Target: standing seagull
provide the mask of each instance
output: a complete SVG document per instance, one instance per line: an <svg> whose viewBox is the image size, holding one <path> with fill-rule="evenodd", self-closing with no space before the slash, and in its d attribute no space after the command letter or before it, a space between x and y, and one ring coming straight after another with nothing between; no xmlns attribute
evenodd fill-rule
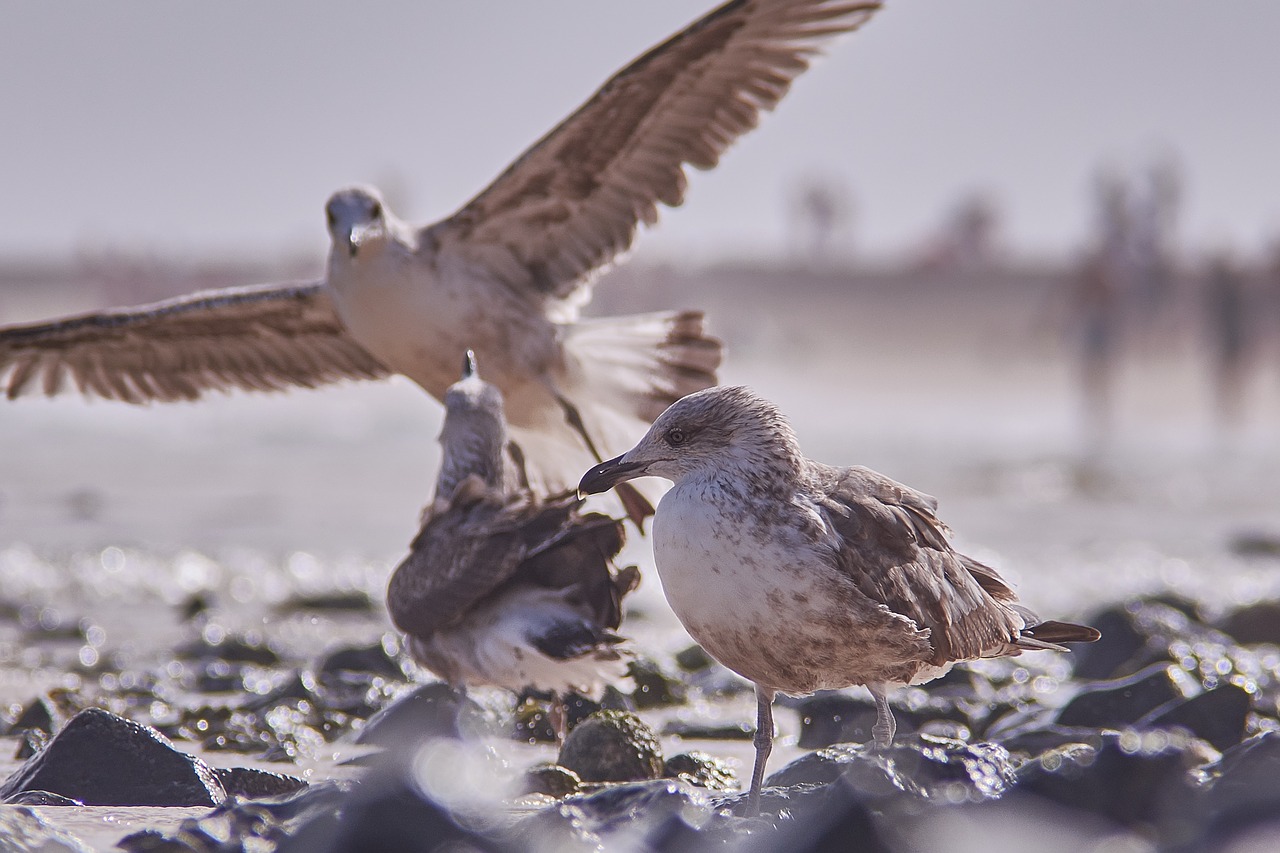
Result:
<svg viewBox="0 0 1280 853"><path fill-rule="evenodd" d="M742 387L720 387L694 393L667 408L633 449L586 472L579 492L597 493L625 480L653 474L675 482L660 502L653 526L654 557L668 601L690 635L716 659L755 684L758 703L756 754L750 797L751 809L758 812L761 781L774 736L771 707L775 693L801 694L856 685L867 685L876 702L875 744L890 745L896 728L886 695L889 688L936 679L956 661L1013 655L1032 649L1066 650L1059 643L1094 641L1101 635L1093 628L1061 622L1038 622L995 571L950 548L947 527L935 516L936 500L863 467L837 468L804 458L791 426L777 407Z"/></svg>
<svg viewBox="0 0 1280 853"><path fill-rule="evenodd" d="M51 395L63 390L69 376L83 393L136 403L195 399L210 389L271 390L404 374L441 400L466 349L474 348L505 399L512 431L528 455L530 477L541 489L567 488L582 469L629 445L672 400L715 383L722 345L705 333L700 311L578 321L596 273L631 246L639 223L654 224L659 203L675 207L684 201L687 166L710 170L730 144L777 104L825 40L865 23L880 4L855 0L731 0L651 50L608 80L586 103L525 152L487 188L448 219L421 228L396 219L375 190L358 186L334 193L326 208L331 245L326 276L319 282L217 290L138 308L92 313L52 322L0 328L0 383L11 397L38 386Z"/></svg>
<svg viewBox="0 0 1280 853"><path fill-rule="evenodd" d="M409 555L393 572L387 595L388 610L396 627L408 635L408 647L414 659L454 686L497 685L517 692L530 686L562 695L570 691L598 698L606 683L625 676L625 662L615 630L621 622L621 599L638 583L635 566L615 573L610 562L623 545L622 523L602 514L579 512L580 502L572 493L539 500L521 482L520 457L510 452L500 391L478 377L473 356L468 352L463 375L445 394L446 414L441 438L442 460L434 499ZM563 709L553 720L558 735L563 735Z"/></svg>

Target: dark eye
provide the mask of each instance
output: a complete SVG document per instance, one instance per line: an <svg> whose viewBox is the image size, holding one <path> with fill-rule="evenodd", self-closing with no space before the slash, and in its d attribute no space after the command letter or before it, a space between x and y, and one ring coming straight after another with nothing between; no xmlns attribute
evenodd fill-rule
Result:
<svg viewBox="0 0 1280 853"><path fill-rule="evenodd" d="M332 208L326 208L326 214L328 226L331 228L335 227L337 223L337 218L335 213Z"/></svg>
<svg viewBox="0 0 1280 853"><path fill-rule="evenodd" d="M666 440L669 445L676 446L683 444L687 439L686 432L682 429L677 427L668 431L666 435Z"/></svg>
<svg viewBox="0 0 1280 853"><path fill-rule="evenodd" d="M370 210L370 216L375 219L380 218L383 212L382 205L378 202L374 202Z"/></svg>

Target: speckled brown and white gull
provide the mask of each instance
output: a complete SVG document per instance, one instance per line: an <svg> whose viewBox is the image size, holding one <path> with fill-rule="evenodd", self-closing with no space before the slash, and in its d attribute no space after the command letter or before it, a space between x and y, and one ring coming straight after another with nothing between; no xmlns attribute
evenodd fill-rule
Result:
<svg viewBox="0 0 1280 853"><path fill-rule="evenodd" d="M878 718L872 734L879 745L891 743L895 727L885 694L892 686L930 681L958 661L1012 655L1035 649L1065 650L1059 643L1096 640L1100 635L1092 628L1060 622L1038 622L994 570L954 550L947 541L949 531L936 515L936 500L864 467L834 467L804 458L791 426L777 407L743 387L717 387L694 393L670 405L633 449L588 471L579 490L590 494L639 476L660 476L675 482L660 502L652 530L655 561L669 603L689 633L711 656L756 684L759 716L751 799L755 805L772 737L771 703L776 692L797 694L866 684L877 702Z"/></svg>
<svg viewBox="0 0 1280 853"><path fill-rule="evenodd" d="M373 188L353 187L334 193L326 207L331 244L326 274L320 281L211 291L165 302L0 329L0 384L11 397L36 388L53 395L75 385L84 393L135 403L194 399L213 389L273 390L403 374L441 400L464 351L473 348L505 398L511 428L528 456L530 478L544 490L566 489L585 467L627 446L675 398L715 383L722 345L705 332L701 311L579 321L596 273L631 247L640 224L653 225L660 205L678 206L685 198L688 168L713 169L726 149L781 100L824 42L867 21L880 4L858 0L731 0L703 16L614 75L585 103L517 158L498 178L450 217L417 227L397 218Z"/></svg>
<svg viewBox="0 0 1280 853"><path fill-rule="evenodd" d="M620 648L621 600L639 581L634 566L616 572L611 562L623 545L623 524L603 514L579 512L580 502L572 493L540 499L528 488L507 437L501 394L496 387L480 379L469 357L465 375L445 394L446 416L441 438L443 457L433 501L405 560L393 571L386 603L394 624L406 634L408 650L417 661L456 687L492 685L518 691L527 687L564 694L571 691L598 697L606 684L625 676L625 658Z"/></svg>

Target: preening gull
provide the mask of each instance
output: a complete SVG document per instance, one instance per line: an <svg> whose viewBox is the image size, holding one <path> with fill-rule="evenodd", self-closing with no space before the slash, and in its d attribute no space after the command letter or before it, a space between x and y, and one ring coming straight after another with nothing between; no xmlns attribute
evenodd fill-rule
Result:
<svg viewBox="0 0 1280 853"><path fill-rule="evenodd" d="M776 406L743 387L717 387L695 393L670 405L633 449L588 471L579 484L580 493L597 493L634 477L659 476L675 482L659 504L652 531L655 561L668 601L688 632L712 657L756 684L758 719L750 803L758 811L761 783L773 736L771 704L776 693L801 694L856 685L868 686L877 706L873 738L879 747L891 744L896 726L886 696L892 687L932 680L958 661L1014 655L1033 649L1067 650L1060 643L1094 641L1101 635L1093 627L1037 620L993 569L951 549L947 527L936 517L936 500L864 467L834 467L804 458L790 424Z"/></svg>
<svg viewBox="0 0 1280 853"><path fill-rule="evenodd" d="M686 166L710 170L730 144L777 104L826 39L864 24L880 4L855 0L730 0L635 60L510 165L493 183L447 219L421 228L399 220L373 188L353 187L334 193L326 207L331 244L326 275L321 281L212 291L143 307L86 314L57 321L0 328L0 380L11 397L33 388L55 395L72 381L84 393L135 403L194 399L211 389L271 390L402 373L441 400L466 349L473 348L505 398L510 427L529 457L529 477L543 490L567 488L584 468L629 445L671 401L716 382L722 345L707 334L700 311L579 321L579 310L590 298L593 275L630 247L639 224L654 224L659 203L675 207L685 199Z"/></svg>
<svg viewBox="0 0 1280 853"><path fill-rule="evenodd" d="M469 353L463 375L445 394L446 415L441 438L443 456L434 498L408 556L394 571L388 587L387 606L395 626L406 634L413 658L455 687L497 685L517 692L528 686L562 695L571 691L598 698L605 684L625 677L625 659L620 647L621 600L639 581L635 566L615 571L611 563L624 542L623 524L603 514L579 512L580 502L572 493L540 499L523 483L520 455L511 453L499 389L480 379ZM553 722L563 735L562 713Z"/></svg>

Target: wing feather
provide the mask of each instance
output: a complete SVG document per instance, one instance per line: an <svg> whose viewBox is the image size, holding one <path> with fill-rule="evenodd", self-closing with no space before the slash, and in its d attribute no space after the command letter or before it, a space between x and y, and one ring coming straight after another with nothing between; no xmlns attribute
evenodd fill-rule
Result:
<svg viewBox="0 0 1280 853"><path fill-rule="evenodd" d="M838 543L836 562L863 595L895 614L911 620L919 628L928 629L933 654L928 663L938 664L979 657L1015 644L1024 623L1020 614L997 599L1013 596L993 570L955 552L946 541L947 529L935 515L936 500L866 468L824 469L819 475L823 497L818 507L828 528L836 532Z"/></svg>
<svg viewBox="0 0 1280 853"><path fill-rule="evenodd" d="M447 504L432 511L410 548L410 555L396 568L389 583L387 599L390 616L400 630L424 638L463 620L478 603L514 581L553 588L580 586L587 600L603 599L601 623L615 628L620 620L609 562L623 544L621 523L598 514L579 515L577 498L569 493L538 502L525 493L507 498L473 478L460 484Z"/></svg>
<svg viewBox="0 0 1280 853"><path fill-rule="evenodd" d="M587 102L524 153L486 189L445 222L430 227L423 241L443 253L453 252L482 265L515 288L553 299L581 301L590 282L583 278L630 247L638 225L656 222L658 203L674 207L682 203L687 183L685 165L711 170L734 139L755 127L762 111L771 110L787 92L794 78L805 70L824 39L859 27L879 8L879 3L854 0L731 0L640 57L606 82Z"/></svg>
<svg viewBox="0 0 1280 853"><path fill-rule="evenodd" d="M295 385L309 388L344 379L373 379L388 376L388 370L350 337L339 319L326 290L318 283L237 288L202 293L141 307L89 313L57 321L0 328L0 384L10 399L38 388L49 397L69 389L68 381L83 394L134 403L196 399L209 390L279 390Z"/></svg>

